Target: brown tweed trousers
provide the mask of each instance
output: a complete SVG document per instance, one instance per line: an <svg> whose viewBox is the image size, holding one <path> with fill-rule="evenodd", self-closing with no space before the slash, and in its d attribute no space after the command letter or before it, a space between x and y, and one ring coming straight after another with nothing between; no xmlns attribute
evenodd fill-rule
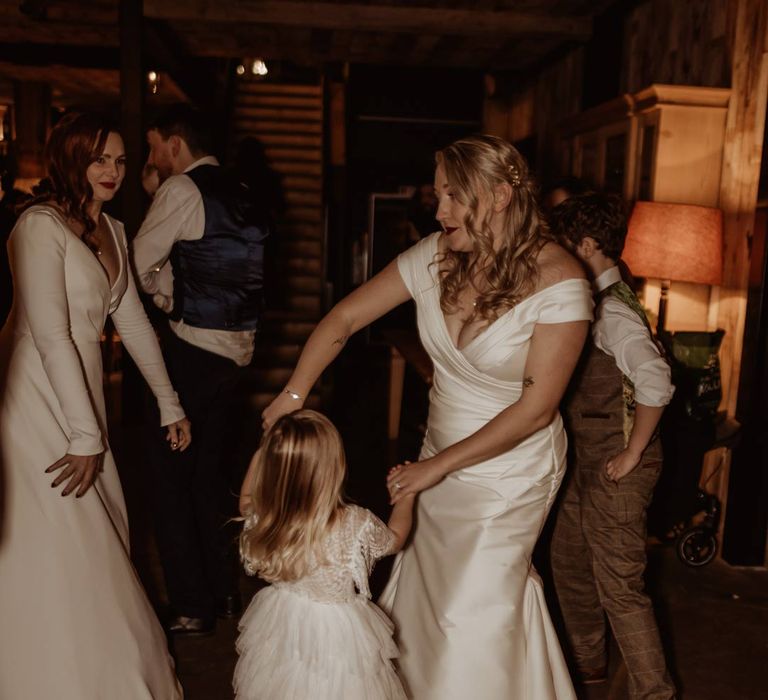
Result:
<svg viewBox="0 0 768 700"><path fill-rule="evenodd" d="M604 469L607 460L625 448L634 407L633 389L610 357L589 341L570 389L565 412L571 447L569 474L556 520L551 549L551 562L558 597L575 663L580 671L596 670L606 665L606 615L628 670L630 698L638 699L668 700L676 695L668 672L651 602L644 590L644 572L646 565L646 513L661 467L662 454L659 439L654 439L646 450L639 466L617 483L607 481Z"/></svg>

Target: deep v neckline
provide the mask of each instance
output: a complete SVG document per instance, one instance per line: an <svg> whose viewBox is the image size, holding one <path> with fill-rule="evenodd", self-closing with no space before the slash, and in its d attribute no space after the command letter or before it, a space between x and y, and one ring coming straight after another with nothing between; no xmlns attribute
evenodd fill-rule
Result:
<svg viewBox="0 0 768 700"><path fill-rule="evenodd" d="M88 251L91 257L101 270L105 277L111 293L115 289L123 273L124 267L124 262L121 247L118 243L116 233L109 217L105 215L99 215L103 216L113 244L118 264L116 276L113 283L106 267L97 256L76 232L71 229L66 220L59 214L62 222Z"/></svg>
<svg viewBox="0 0 768 700"><path fill-rule="evenodd" d="M122 246L118 244L118 238L114 228L112 222L108 216L103 215L106 225L109 230L118 264L114 282L110 281L109 273L105 265L97 257L96 261L106 274L107 280L110 287L110 292L115 289L123 273L124 265Z"/></svg>
<svg viewBox="0 0 768 700"><path fill-rule="evenodd" d="M448 340L451 347L457 352L463 356L467 349L479 340L487 335L494 327L511 314L525 304L540 295L560 285L580 279L576 277L565 279L543 288L525 298L499 316L482 330L467 343L460 348L451 336L446 317L440 305L440 291L439 280L435 287L436 300L440 317L442 322L442 328Z"/></svg>

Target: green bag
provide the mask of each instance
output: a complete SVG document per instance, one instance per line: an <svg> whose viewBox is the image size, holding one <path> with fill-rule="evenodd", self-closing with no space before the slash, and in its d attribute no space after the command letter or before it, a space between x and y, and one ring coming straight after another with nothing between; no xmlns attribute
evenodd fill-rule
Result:
<svg viewBox="0 0 768 700"><path fill-rule="evenodd" d="M691 418L712 420L717 413L722 396L720 366L718 353L724 334L723 329L711 332L685 331L665 333L661 339L672 365L672 381L676 388L676 399L681 400L686 415Z"/></svg>

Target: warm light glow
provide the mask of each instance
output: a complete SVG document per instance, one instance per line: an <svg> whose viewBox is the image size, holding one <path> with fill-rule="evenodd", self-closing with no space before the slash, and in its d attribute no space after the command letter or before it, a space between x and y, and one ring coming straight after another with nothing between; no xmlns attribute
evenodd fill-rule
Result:
<svg viewBox="0 0 768 700"><path fill-rule="evenodd" d="M692 205L641 201L635 204L630 220L626 243L622 256L634 275L647 278L712 285L719 285L722 278L722 213L719 209Z"/></svg>
<svg viewBox="0 0 768 700"><path fill-rule="evenodd" d="M255 75L264 76L268 74L268 69L265 62L261 59L255 59L252 66L252 73Z"/></svg>
<svg viewBox="0 0 768 700"><path fill-rule="evenodd" d="M158 91L159 75L156 71L151 70L147 73L147 77L150 88L151 94L157 94Z"/></svg>
<svg viewBox="0 0 768 700"><path fill-rule="evenodd" d="M236 71L237 75L241 76L245 74L246 70L245 66L243 64L239 64L236 68Z"/></svg>

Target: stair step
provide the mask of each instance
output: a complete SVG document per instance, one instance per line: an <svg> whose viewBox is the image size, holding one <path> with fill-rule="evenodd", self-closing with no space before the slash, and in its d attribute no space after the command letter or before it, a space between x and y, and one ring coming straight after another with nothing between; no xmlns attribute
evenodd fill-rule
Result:
<svg viewBox="0 0 768 700"><path fill-rule="evenodd" d="M281 220L291 225L295 223L307 223L320 224L323 220L323 210L320 205L310 206L292 206L289 204L286 208Z"/></svg>
<svg viewBox="0 0 768 700"><path fill-rule="evenodd" d="M295 222L283 221L279 223L277 228L279 237L284 240L288 239L293 240L314 240L318 241L322 239L323 232L322 225L318 223L293 221Z"/></svg>
<svg viewBox="0 0 768 700"><path fill-rule="evenodd" d="M291 310L304 312L315 317L321 313L322 303L321 295L317 294L290 293L282 296L280 303L280 308Z"/></svg>
<svg viewBox="0 0 768 700"><path fill-rule="evenodd" d="M273 134L259 133L259 140L267 147L273 146L276 147L284 146L302 148L322 148L322 135L302 134L294 132L287 134Z"/></svg>
<svg viewBox="0 0 768 700"><path fill-rule="evenodd" d="M322 290L322 281L318 276L302 275L293 275L284 277L276 283L277 290L280 292L306 294L321 294Z"/></svg>
<svg viewBox="0 0 768 700"><path fill-rule="evenodd" d="M323 134L323 124L319 121L286 121L263 119L259 114L254 114L255 108L241 106L236 109L232 125L235 132L242 131L255 134L293 133L314 134Z"/></svg>
<svg viewBox="0 0 768 700"><path fill-rule="evenodd" d="M243 81L238 83L237 92L240 94L265 95L263 94L276 95L309 96L322 97L322 85L291 84L249 81Z"/></svg>
<svg viewBox="0 0 768 700"><path fill-rule="evenodd" d="M322 246L319 241L303 240L284 241L281 247L284 254L289 257L314 257L319 259L322 255Z"/></svg>
<svg viewBox="0 0 768 700"><path fill-rule="evenodd" d="M314 109L298 109L286 107L262 107L260 102L252 102L245 104L239 100L235 105L235 115L240 109L245 108L249 109L248 116L257 119L265 119L296 122L318 122L322 125L323 119L323 111L319 105Z"/></svg>
<svg viewBox="0 0 768 700"><path fill-rule="evenodd" d="M293 258L286 258L278 262L278 266L285 270L287 274L303 274L320 275L322 271L322 266L320 258L291 257Z"/></svg>
<svg viewBox="0 0 768 700"><path fill-rule="evenodd" d="M309 148L305 149L295 148L267 147L265 151L266 158L272 162L277 161L312 162L320 163L322 155L320 149L314 148Z"/></svg>
<svg viewBox="0 0 768 700"><path fill-rule="evenodd" d="M278 319L269 319L269 314L277 313L284 314L284 312L278 312L270 311L267 315L262 336L264 338L268 337L279 343L299 343L303 344L311 334L317 324L313 321L307 320L303 316L300 321L296 313L297 319L286 318Z"/></svg>
<svg viewBox="0 0 768 700"><path fill-rule="evenodd" d="M309 192L322 192L322 182L320 178L316 177L296 175L287 175L282 178L282 186L286 191Z"/></svg>
<svg viewBox="0 0 768 700"><path fill-rule="evenodd" d="M302 161L273 161L269 164L276 172L283 176L296 175L315 177L321 180L323 172L321 163Z"/></svg>
<svg viewBox="0 0 768 700"><path fill-rule="evenodd" d="M235 107L244 106L249 104L273 108L287 108L300 110L304 109L311 110L321 109L322 105L322 98L313 96L300 96L240 93L236 96Z"/></svg>
<svg viewBox="0 0 768 700"><path fill-rule="evenodd" d="M318 191L315 192L311 192L292 190L284 186L284 197L287 205L311 206L322 207L322 193Z"/></svg>

